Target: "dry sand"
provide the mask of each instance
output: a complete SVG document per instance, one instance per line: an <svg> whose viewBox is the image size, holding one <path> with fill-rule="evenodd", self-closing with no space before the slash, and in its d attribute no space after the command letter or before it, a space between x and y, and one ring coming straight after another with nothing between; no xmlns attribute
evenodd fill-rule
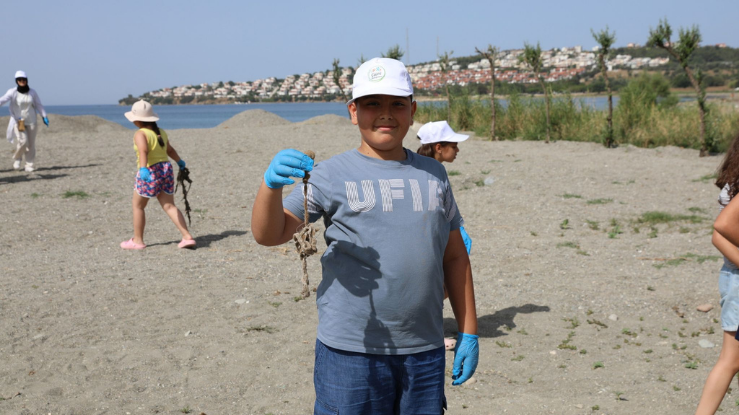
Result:
<svg viewBox="0 0 739 415"><path fill-rule="evenodd" d="M270 248L257 245L249 233L251 206L265 168L276 151L289 147L315 150L319 161L359 145L358 130L343 119L328 116L294 124L262 111L247 111L210 130L170 130L170 139L191 169L192 231L199 245L196 251L177 250L178 232L154 201L147 210L146 249L140 252L121 251L118 244L132 235L130 202L135 172L132 131L95 117L50 116L51 128L41 127L38 137L37 173L13 172L8 143L0 160L0 315L0 414L182 414L305 414L313 412L312 372L316 322L315 296L299 302L301 269L298 257L290 245ZM709 239L718 190L708 179L720 161L719 157L699 158L696 151L674 148L640 149L629 147L606 149L593 143L487 142L475 138L462 144L458 160L447 168L473 244L472 261L478 307L481 355L474 381L462 387L446 387L450 414L656 414L693 413L706 377L718 355L721 341L717 280L720 261ZM697 223L681 220L650 226L635 221L649 210L697 217ZM321 278L318 254L310 258L309 271L314 285ZM736 383L721 408L731 412L737 400ZM448 304L444 326L450 336L456 328ZM410 133L405 145L415 151L419 142ZM716 307L706 314L695 310L704 302ZM700 340L711 340L715 348L700 348ZM88 197L64 196L81 191Z"/></svg>

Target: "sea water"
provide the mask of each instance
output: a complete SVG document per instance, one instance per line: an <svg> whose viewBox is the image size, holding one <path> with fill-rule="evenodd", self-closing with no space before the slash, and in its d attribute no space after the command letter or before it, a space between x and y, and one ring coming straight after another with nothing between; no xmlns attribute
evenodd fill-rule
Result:
<svg viewBox="0 0 739 415"><path fill-rule="evenodd" d="M291 122L300 122L320 115L333 114L348 118L346 103L336 102L319 102L317 103L262 103L211 105L155 105L154 110L160 117L159 126L164 129L189 129L212 128L229 119L239 113L247 110L260 109L271 112ZM94 115L110 121L118 123L130 129L135 129L134 125L124 117L124 113L130 110L130 106L110 105L72 105L70 106L45 106L47 113L69 116Z"/></svg>

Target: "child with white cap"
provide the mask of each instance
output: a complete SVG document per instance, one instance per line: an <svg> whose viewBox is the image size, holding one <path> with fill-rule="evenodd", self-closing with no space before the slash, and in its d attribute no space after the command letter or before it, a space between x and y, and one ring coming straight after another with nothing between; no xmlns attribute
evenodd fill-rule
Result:
<svg viewBox="0 0 739 415"><path fill-rule="evenodd" d="M44 123L48 128L49 122L46 112L36 91L28 86L28 78L25 72L20 70L15 73L16 87L8 90L0 99L0 107L9 101L10 118L7 130L7 138L11 143L16 142L16 150L13 155L13 167L16 171L21 169L21 163L25 156L25 171L32 172L37 168L34 166L36 151L35 145L37 129L37 113L41 114Z"/></svg>
<svg viewBox="0 0 739 415"><path fill-rule="evenodd" d="M455 160L459 150L457 143L467 140L470 136L455 133L446 121L439 121L435 122L430 122L421 127L417 134L417 138L420 140L421 144L417 151L418 154L436 159L440 163L446 162L451 163ZM463 226L459 228L469 255L471 252L472 241Z"/></svg>
<svg viewBox="0 0 739 415"><path fill-rule="evenodd" d="M275 156L265 174L253 207L251 228L257 243L270 246L286 243L303 223L303 184L299 183L283 201L281 188L310 172L307 194L308 212L311 222L323 218L327 248L322 257L323 278L317 290L318 330L315 351L314 383L316 392L315 413L369 414L443 413L445 363L442 302L446 285L456 320L460 329L453 367L453 384L458 385L470 378L476 369L478 357L477 321L471 267L459 229L463 222L455 202L445 169L439 163L403 148L402 142L413 120L416 108L410 76L402 62L393 59L375 58L364 63L357 70L348 107L352 123L358 126L361 140L358 148L338 155L314 165L313 160L297 150L283 150Z"/></svg>
<svg viewBox="0 0 739 415"><path fill-rule="evenodd" d="M136 151L138 171L132 200L134 236L120 244L122 249L131 250L140 250L146 247L143 241L145 222L145 208L151 198L157 198L161 206L181 233L182 239L178 246L180 248L195 249L196 242L188 231L186 223L180 210L174 204L174 174L169 158L175 160L181 170L187 165L179 156L177 152L171 144L165 131L160 129L156 122L160 119L149 102L141 100L133 104L131 111L124 113L125 117L139 128L134 135L134 150Z"/></svg>

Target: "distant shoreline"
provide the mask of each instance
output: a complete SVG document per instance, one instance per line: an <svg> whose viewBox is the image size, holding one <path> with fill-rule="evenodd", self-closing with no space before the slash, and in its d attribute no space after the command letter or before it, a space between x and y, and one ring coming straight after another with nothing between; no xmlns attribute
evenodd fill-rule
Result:
<svg viewBox="0 0 739 415"><path fill-rule="evenodd" d="M214 101L213 100L206 102L176 103L170 104L155 104L158 106L180 106L203 105L230 105L271 104L322 103L341 103L344 101L326 101L318 100L314 101L310 100L289 102L279 101L234 102L230 100L222 100ZM730 98L733 100L739 99L739 92L723 89L712 91L707 90L707 99L725 99ZM446 97L440 97L418 96L416 102L441 102L446 101ZM691 96L695 94L691 88L681 88L679 89L671 89L672 92L679 96ZM573 97L607 97L606 93L569 93ZM475 95L469 97L474 100L488 99L490 95ZM496 98L506 99L511 95L496 94ZM521 94L521 95L538 97L544 95L540 93L528 94ZM127 107L129 104L118 103L117 106ZM564 96L566 93L558 93L553 96ZM618 92L614 92L613 97L619 96Z"/></svg>

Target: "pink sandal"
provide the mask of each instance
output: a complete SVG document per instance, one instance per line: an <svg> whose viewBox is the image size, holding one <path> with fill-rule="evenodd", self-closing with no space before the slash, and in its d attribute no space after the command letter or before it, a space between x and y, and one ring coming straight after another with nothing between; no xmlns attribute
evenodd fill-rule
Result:
<svg viewBox="0 0 739 415"><path fill-rule="evenodd" d="M456 339L446 338L444 339L445 345L445 350L449 351L454 349L456 345Z"/></svg>
<svg viewBox="0 0 739 415"><path fill-rule="evenodd" d="M196 245L196 241L193 239L183 239L178 245L179 248L195 249Z"/></svg>
<svg viewBox="0 0 739 415"><path fill-rule="evenodd" d="M133 241L133 237L129 240L125 241L120 244L121 249L132 250L141 250L145 248L147 246L144 244L137 244Z"/></svg>

